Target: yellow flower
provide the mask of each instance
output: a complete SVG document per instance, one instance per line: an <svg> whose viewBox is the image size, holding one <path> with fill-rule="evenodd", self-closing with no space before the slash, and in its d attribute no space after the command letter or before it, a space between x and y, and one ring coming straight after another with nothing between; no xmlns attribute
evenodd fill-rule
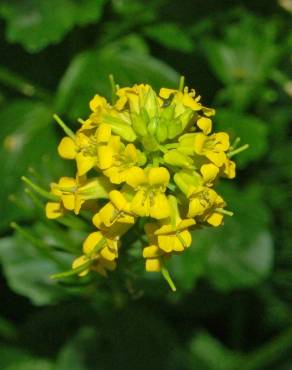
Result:
<svg viewBox="0 0 292 370"><path fill-rule="evenodd" d="M105 276L108 271L115 269L122 239L132 227L138 228L132 234L140 233L143 224L149 243L143 250L147 271L160 271L173 291L175 287L167 270L166 260L174 254L180 254L190 247L192 240L190 230L203 225L216 226L222 224L224 215L232 215L225 208L225 202L215 190L219 178L224 177L231 179L235 177L235 164L230 158L246 149L247 145L238 147L239 139L236 139L230 148L228 133L222 132L214 133L211 117L215 114L214 110L204 106L195 91L183 86L184 82L182 78L178 89L161 88L158 95L149 84L141 84L120 88L112 81L112 85L116 87L116 103L110 104L103 96L95 95L89 104L91 112L85 120L79 119L81 126L74 134L59 117L54 117L68 136L61 140L58 149L60 156L66 159L75 160L77 169L76 178L62 177L59 182L51 185L51 194L41 189L40 192L50 200L46 206L46 214L48 218L57 218L71 210L77 215L82 208L84 217L90 217L97 230L88 235L83 245L83 254L73 261L73 274L86 275L91 269ZM100 197L107 201L97 201Z"/></svg>
<svg viewBox="0 0 292 370"><path fill-rule="evenodd" d="M90 233L86 239L83 244L83 251L85 255L90 256L95 256L96 253L99 253L101 257L107 260L111 261L115 260L118 256L118 250L120 243L119 236L116 235L111 237L110 238L108 234L101 231L95 231L97 232Z"/></svg>
<svg viewBox="0 0 292 370"><path fill-rule="evenodd" d="M225 162L227 157L225 152L229 149L229 138L228 134L223 132L218 133L210 135L212 136L207 136L201 133L194 134L194 138L193 147L196 154L207 157L210 161L216 165L216 166L221 167Z"/></svg>
<svg viewBox="0 0 292 370"><path fill-rule="evenodd" d="M211 225L216 227L220 225L223 220L224 208L226 204L223 199L214 190L207 187L197 187L190 191L190 199L189 204L188 217L193 217L197 220L201 222L206 222Z"/></svg>
<svg viewBox="0 0 292 370"><path fill-rule="evenodd" d="M103 206L97 214L93 218L93 222L96 227L100 229L110 228L116 223L120 223L132 226L135 221L135 219L130 209L130 204L125 197L119 190L114 190L109 193L110 202Z"/></svg>
<svg viewBox="0 0 292 370"><path fill-rule="evenodd" d="M119 184L126 181L127 175L130 169L138 164L145 162L144 158L138 150L137 150L133 144L128 144L125 148L123 144L119 149L117 147L117 151L113 157L111 162L111 166L107 169L102 172L108 177L113 184Z"/></svg>
<svg viewBox="0 0 292 370"><path fill-rule="evenodd" d="M222 168L221 169L221 173L222 177L227 177L225 178L231 179L235 178L236 174L236 166L235 162L231 160L228 158L226 158L226 160L224 163Z"/></svg>
<svg viewBox="0 0 292 370"><path fill-rule="evenodd" d="M162 222L162 226L157 229L154 233L157 237L158 243L159 248L168 253L173 251L177 252L181 252L187 248L191 245L191 235L187 228L192 227L196 223L194 219L186 219L182 220L180 216L178 207L177 200L174 196L168 196L169 203L171 207L171 212L169 217Z"/></svg>
<svg viewBox="0 0 292 370"><path fill-rule="evenodd" d="M60 202L47 202L46 205L45 209L46 217L50 219L55 219L60 217L63 216L65 210L63 204Z"/></svg>
<svg viewBox="0 0 292 370"><path fill-rule="evenodd" d="M88 258L85 254L75 259L72 264L72 268L75 269L85 264L90 261L90 267L85 268L85 269L77 275L82 276L84 276L88 274L90 270L94 271L105 277L107 276L107 270L112 271L116 268L116 261L110 261L104 258L99 254L96 254L93 259Z"/></svg>
<svg viewBox="0 0 292 370"><path fill-rule="evenodd" d="M166 195L165 194L166 187L169 181L170 177L168 170L163 167L143 169L138 167L134 167L128 172L126 181L136 192L131 203L131 210L137 215L142 217L146 216L150 216L157 219L168 217L170 210Z"/></svg>
<svg viewBox="0 0 292 370"><path fill-rule="evenodd" d="M77 175L76 179L68 177L61 177L58 183L52 183L51 185L52 193L60 198L62 205L58 202L49 202L46 207L46 214L48 218L57 218L63 214L62 207L68 210L73 210L75 214L78 214L84 202L91 199L108 198L108 192L111 188L109 181L103 176L98 177L88 180L84 177L78 177Z"/></svg>
<svg viewBox="0 0 292 370"><path fill-rule="evenodd" d="M185 87L183 92L178 90L163 88L160 89L159 96L164 99L168 99L172 97L172 103L176 105L176 109L178 114L184 113L185 108L190 108L191 110L196 112L201 110L207 116L211 116L215 114L215 110L210 108L204 107L200 102L201 97L199 96L195 97L196 94L194 89L189 92L188 88Z"/></svg>

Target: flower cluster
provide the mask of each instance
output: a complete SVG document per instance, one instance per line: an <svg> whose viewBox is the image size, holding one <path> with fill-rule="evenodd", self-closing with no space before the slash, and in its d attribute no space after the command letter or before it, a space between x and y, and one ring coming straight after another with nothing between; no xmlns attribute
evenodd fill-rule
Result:
<svg viewBox="0 0 292 370"><path fill-rule="evenodd" d="M96 94L89 104L92 112L86 120L80 120L82 126L74 133L65 127L67 135L60 142L58 149L61 158L76 161L76 178L63 177L56 183L51 184L51 192L57 200L48 202L46 206L46 216L51 219L59 217L70 210L77 214L86 209L92 211L93 216L92 221L97 230L87 236L84 242L82 255L73 261L73 269L77 269L81 276L92 270L104 275L115 269L121 246L122 237L142 218L148 242L142 253L145 260L146 271L165 271L165 260L174 254L179 254L191 246L191 235L190 230L201 225L218 226L222 224L224 215L232 213L225 210L226 203L214 188L219 177L235 178L235 163L230 159L234 152L234 147L230 146L228 134L222 132L212 133L212 116L216 113L213 109L203 106L195 91L186 87L178 90L161 88L158 94L148 85L142 84L131 87L117 88L115 102L111 104L103 97Z"/></svg>

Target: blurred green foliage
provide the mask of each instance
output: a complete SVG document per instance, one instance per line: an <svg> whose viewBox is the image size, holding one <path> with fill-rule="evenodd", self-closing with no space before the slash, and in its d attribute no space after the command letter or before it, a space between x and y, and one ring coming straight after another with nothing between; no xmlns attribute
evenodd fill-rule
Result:
<svg viewBox="0 0 292 370"><path fill-rule="evenodd" d="M0 156L2 168L0 194L1 213L0 226L0 257L2 266L0 324L0 370L91 370L95 369L136 370L151 369L184 370L252 370L291 369L292 337L292 238L291 185L292 181L291 108L292 86L291 68L292 56L291 1L187 1L153 0L143 2L136 0L2 0L0 4L1 53L0 72ZM63 132L51 120L55 111L74 127L78 118L88 115L88 101L96 92L111 98L108 76L111 72L121 86L142 82L151 83L157 90L160 86L177 87L180 73L186 76L188 85L195 88L203 97L203 101L217 110L215 121L216 130L228 131L232 139L239 135L244 143L249 143L251 148L238 157L238 175L234 184L222 182L221 191L235 215L217 230L197 230L193 236L193 246L182 256L172 260L169 264L178 287L178 293L170 293L159 276L144 273L136 258L139 249L123 256L118 270L107 279L88 277L79 281L73 278L56 283L49 276L70 266L71 256L68 252L77 251L88 230L84 223L68 218L61 223L54 223L44 218L41 201L19 180L22 175L27 175L46 189L50 181L73 171L69 164L58 158L56 149ZM128 243L135 242L135 235L130 235ZM74 222L74 231L66 228Z"/></svg>

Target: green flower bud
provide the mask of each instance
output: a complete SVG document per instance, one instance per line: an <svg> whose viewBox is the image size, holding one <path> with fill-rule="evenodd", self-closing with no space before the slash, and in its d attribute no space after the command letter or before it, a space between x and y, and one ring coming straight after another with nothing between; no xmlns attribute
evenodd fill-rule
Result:
<svg viewBox="0 0 292 370"><path fill-rule="evenodd" d="M181 122L182 127L182 131L184 130L191 120L194 114L192 110L193 109L187 108L184 113L183 113L178 117Z"/></svg>
<svg viewBox="0 0 292 370"><path fill-rule="evenodd" d="M175 138L177 136L183 131L181 123L178 119L171 121L168 127L168 138L171 139Z"/></svg>
<svg viewBox="0 0 292 370"><path fill-rule="evenodd" d="M160 119L160 121L157 127L156 132L156 136L159 142L163 142L167 139L168 135L168 131L166 126Z"/></svg>
<svg viewBox="0 0 292 370"><path fill-rule="evenodd" d="M149 124L148 125L147 130L148 128L148 132L152 135L156 135L155 134L157 127L158 123L158 119L159 118L155 117L151 119Z"/></svg>
<svg viewBox="0 0 292 370"><path fill-rule="evenodd" d="M159 145L158 144L154 139L152 136L148 135L142 138L142 144L144 148L148 151L155 151L159 149Z"/></svg>
<svg viewBox="0 0 292 370"><path fill-rule="evenodd" d="M132 126L134 130L138 135L143 136L147 135L147 129L146 124L142 117L136 113L132 113L131 116Z"/></svg>
<svg viewBox="0 0 292 370"><path fill-rule="evenodd" d="M183 193L187 196L189 195L189 190L192 186L196 187L202 185L202 179L201 177L198 173L194 171L182 170L174 175L174 181Z"/></svg>
<svg viewBox="0 0 292 370"><path fill-rule="evenodd" d="M193 162L191 158L175 149L171 150L168 151L168 152L164 154L164 158L165 162L171 165L187 168L191 168L193 166Z"/></svg>

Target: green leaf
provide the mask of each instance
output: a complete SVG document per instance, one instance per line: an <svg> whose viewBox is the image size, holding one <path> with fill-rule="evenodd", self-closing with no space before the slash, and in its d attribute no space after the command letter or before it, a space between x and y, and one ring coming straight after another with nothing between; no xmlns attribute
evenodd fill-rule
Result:
<svg viewBox="0 0 292 370"><path fill-rule="evenodd" d="M72 118L84 117L89 113L88 104L91 98L97 93L110 97L110 86L108 78L109 74L113 74L117 83L121 86L131 85L137 83L150 83L153 87L157 89L163 86L173 87L178 85L179 76L174 70L163 62L156 59L148 55L138 53L132 50L125 50L117 44L98 51L91 51L83 52L73 59L61 81L57 92L56 101L56 111L67 114Z"/></svg>
<svg viewBox="0 0 292 370"><path fill-rule="evenodd" d="M222 188L222 195L234 212L234 217L225 217L225 224L215 229L213 228L193 232L194 239L193 248L196 248L196 233L201 233L201 237L198 242L203 244L208 251L206 261L206 274L210 281L218 288L224 290L229 290L240 287L244 287L256 285L270 274L273 263L273 241L270 233L267 228L268 227L269 215L261 196L261 187L253 186L239 190L229 185Z"/></svg>
<svg viewBox="0 0 292 370"><path fill-rule="evenodd" d="M57 357L55 370L60 370L58 369L67 370L87 370L86 361L86 353L89 347L94 343L96 334L93 328L84 327L80 329L80 330L61 350Z"/></svg>
<svg viewBox="0 0 292 370"><path fill-rule="evenodd" d="M259 82L269 78L269 74L279 59L280 51L279 46L275 41L277 29L275 21L264 22L259 18L250 15L244 14L241 17L239 22L226 28L224 40L205 40L204 45L207 58L210 65L216 75L225 85L239 81ZM257 37L254 37L256 31Z"/></svg>
<svg viewBox="0 0 292 370"><path fill-rule="evenodd" d="M52 43L57 43L76 25L82 25L97 21L101 16L103 6L106 0L83 0L81 3L74 0L21 0L15 1L3 0L0 6L0 15L6 19L7 23L6 36L9 42L20 42L24 48L31 52L37 52Z"/></svg>
<svg viewBox="0 0 292 370"><path fill-rule="evenodd" d="M217 111L215 119L215 127L216 131L224 131L229 133L231 142L237 137L241 137L241 144L249 144L249 148L235 157L233 158L240 167L246 167L250 162L255 161L263 157L267 153L268 147L268 127L266 123L260 119L254 116L239 113L234 111L221 109Z"/></svg>
<svg viewBox="0 0 292 370"><path fill-rule="evenodd" d="M0 353L0 366L1 370L53 370L53 365L49 360L37 358L28 353L21 349L1 344Z"/></svg>
<svg viewBox="0 0 292 370"><path fill-rule="evenodd" d="M192 369L213 370L232 370L236 368L237 362L237 356L229 350L221 343L216 339L206 332L201 332L191 341L190 348L190 361Z"/></svg>
<svg viewBox="0 0 292 370"><path fill-rule="evenodd" d="M144 27L143 30L144 34L163 46L171 49L187 53L193 52L194 48L194 44L192 39L187 32L186 32L180 27L174 23L160 23L156 24L153 24L149 26Z"/></svg>
<svg viewBox="0 0 292 370"><path fill-rule="evenodd" d="M45 187L47 186L52 177L60 173L65 163L57 157L57 138L54 129L54 125L52 121L52 112L47 106L41 103L25 100L19 100L8 105L0 111L0 120L2 123L0 127L1 144L0 149L0 160L2 164L1 172L3 180L1 186L0 195L1 209L2 213L0 223L0 228L5 228L13 220L22 219L29 215L31 206L23 199L23 183L20 178L24 175L29 167L33 167L39 178L37 181L42 181ZM8 199L10 194L16 195L15 201L22 204L18 207Z"/></svg>
<svg viewBox="0 0 292 370"><path fill-rule="evenodd" d="M54 303L63 298L66 293L65 290L58 286L50 277L50 275L60 271L60 267L58 263L48 258L39 250L25 240L20 235L16 234L12 237L8 237L0 239L0 255L3 271L9 286L15 292L25 296L31 300L36 305L41 305ZM63 261L66 256L60 253L53 252L55 257Z"/></svg>

